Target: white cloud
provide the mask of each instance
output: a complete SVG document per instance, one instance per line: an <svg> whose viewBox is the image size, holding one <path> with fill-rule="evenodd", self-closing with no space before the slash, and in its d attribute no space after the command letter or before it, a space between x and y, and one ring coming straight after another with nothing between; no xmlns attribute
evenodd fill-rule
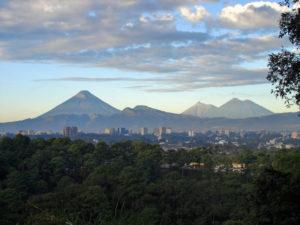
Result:
<svg viewBox="0 0 300 225"><path fill-rule="evenodd" d="M193 0L158 0L154 1L136 0L113 1L109 0L96 1L92 0L25 0L0 0L0 59L11 60L50 61L77 64L84 64L106 68L143 72L148 72L154 79L137 81L132 79L132 82L140 82L157 83L157 90L177 91L192 90L208 86L221 86L262 83L266 81L264 75L265 71L255 69L251 70L238 67L243 63L267 58L267 52L280 48L281 44L275 36L268 33L261 37L253 33L246 36L239 36L239 31L234 34L228 32L223 35L218 34L219 27L212 27L217 31L213 33L196 30L188 31L177 25L180 20L187 19L192 22L202 21L209 13L202 7L197 5L194 9L183 7L198 4ZM232 7L231 11L225 8L222 12L226 19L231 18L229 25L235 27L246 18L251 22L256 22L255 18L250 20L245 14L249 16L252 9L258 14L259 20L265 19L261 16L263 10L267 16L269 11L273 12L275 6L264 3L254 3L250 6L240 6L244 11L239 8ZM179 8L182 17L177 17ZM157 74L162 77L157 80Z"/></svg>
<svg viewBox="0 0 300 225"><path fill-rule="evenodd" d="M248 30L264 28L271 28L278 27L278 24L281 13L286 11L288 7L281 6L275 2L260 1L248 3L244 5L239 4L232 6L230 6L223 8L220 14L220 20L221 24L227 27L231 28L235 28L244 30Z"/></svg>
<svg viewBox="0 0 300 225"><path fill-rule="evenodd" d="M174 16L170 13L157 13L159 14L154 14L155 20L164 21L172 21L174 20Z"/></svg>
<svg viewBox="0 0 300 225"><path fill-rule="evenodd" d="M202 20L208 15L209 15L208 11L202 6L198 5L200 6L194 6L194 10L189 9L191 8L184 7L180 7L179 10L180 14L185 18L191 22L195 23Z"/></svg>
<svg viewBox="0 0 300 225"><path fill-rule="evenodd" d="M173 22L174 18L174 17L171 13L167 12L156 12L158 13L154 13L146 15L142 15L139 17L139 21L142 23L147 23L152 21L153 22Z"/></svg>

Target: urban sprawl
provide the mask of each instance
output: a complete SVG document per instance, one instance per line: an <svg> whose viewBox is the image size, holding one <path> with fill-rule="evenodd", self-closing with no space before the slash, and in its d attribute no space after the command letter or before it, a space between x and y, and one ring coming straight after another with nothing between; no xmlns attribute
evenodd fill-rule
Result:
<svg viewBox="0 0 300 225"><path fill-rule="evenodd" d="M246 148L267 149L288 149L295 148L300 146L300 135L298 131L281 131L281 132L261 130L262 131L243 131L245 130L235 131L227 128L211 131L197 132L193 130L182 132L172 130L170 127L159 127L152 130L146 127L134 130L122 127L118 128L106 128L97 133L90 133L81 131L77 126L68 126L63 128L61 132L44 131L22 130L17 133L28 136L32 138L44 138L67 137L73 139L81 139L95 143L102 141L109 143L113 143L118 141L137 140L158 144L165 150L174 149L191 149L197 147L202 147L214 145L217 146L229 147L232 149ZM1 136L13 136L17 134L6 133L2 133Z"/></svg>

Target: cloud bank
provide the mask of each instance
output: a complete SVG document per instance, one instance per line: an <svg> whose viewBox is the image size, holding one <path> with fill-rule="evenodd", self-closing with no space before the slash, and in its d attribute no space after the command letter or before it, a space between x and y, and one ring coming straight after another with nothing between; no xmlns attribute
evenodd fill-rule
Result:
<svg viewBox="0 0 300 225"><path fill-rule="evenodd" d="M259 2L253 2L245 4L246 5L237 4L233 6L230 6L223 8L220 14L220 21L225 27L234 28L245 30L269 29L278 27L280 15L288 10L287 7L282 6L275 2L257 1Z"/></svg>
<svg viewBox="0 0 300 225"><path fill-rule="evenodd" d="M156 0L152 1L136 0L111 1L105 0L97 1L91 0L2 0L0 4L0 59L11 61L25 61L81 64L93 67L108 68L152 74L149 78L127 77L90 77L67 77L53 81L76 82L107 82L122 81L131 82L133 87L146 91L164 92L193 91L202 88L258 84L265 83L266 67L258 62L265 60L268 53L281 47L282 43L277 37L276 29L280 15L287 9L274 2L253 2L245 4L238 3L222 7L218 12L210 11L208 5L213 5L215 1L179 0Z"/></svg>

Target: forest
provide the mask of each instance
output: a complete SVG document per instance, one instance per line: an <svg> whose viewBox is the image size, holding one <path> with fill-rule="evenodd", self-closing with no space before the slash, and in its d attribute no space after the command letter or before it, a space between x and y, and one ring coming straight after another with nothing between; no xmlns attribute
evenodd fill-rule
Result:
<svg viewBox="0 0 300 225"><path fill-rule="evenodd" d="M5 137L0 140L0 225L30 225L174 225L300 225L300 151L296 149L292 150L257 150L243 149L228 153L217 147L199 148L191 150L163 151L159 146L135 141L121 142L109 145L101 141L96 145L80 140L71 140L66 138L42 139L32 139L18 134L14 139Z"/></svg>

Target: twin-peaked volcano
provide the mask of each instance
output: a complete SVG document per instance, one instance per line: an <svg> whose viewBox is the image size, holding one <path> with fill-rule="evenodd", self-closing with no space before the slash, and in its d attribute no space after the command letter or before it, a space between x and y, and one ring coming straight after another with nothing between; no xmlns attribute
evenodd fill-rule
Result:
<svg viewBox="0 0 300 225"><path fill-rule="evenodd" d="M119 110L101 100L89 92L87 91L80 91L80 92L71 98L54 108L48 112L42 115L42 117L54 116L59 115L90 115L88 116L98 115L109 116L119 112Z"/></svg>
<svg viewBox="0 0 300 225"><path fill-rule="evenodd" d="M213 118L220 117L236 119L240 119L252 117L258 117L265 116L273 114L271 111L249 100L245 100L243 101L236 98L234 98L219 107L217 107L212 105L204 104L200 102L197 103L182 113L182 114L195 116L203 118Z"/></svg>

